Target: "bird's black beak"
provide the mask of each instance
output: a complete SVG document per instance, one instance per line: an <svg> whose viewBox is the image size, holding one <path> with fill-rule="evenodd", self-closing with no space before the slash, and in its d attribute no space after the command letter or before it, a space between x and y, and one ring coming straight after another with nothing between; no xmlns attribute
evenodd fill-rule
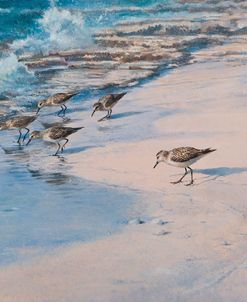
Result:
<svg viewBox="0 0 247 302"><path fill-rule="evenodd" d="M97 111L98 108L97 105L91 115L91 118L93 116L96 111Z"/></svg>
<svg viewBox="0 0 247 302"><path fill-rule="evenodd" d="M155 167L160 163L157 161L154 166L153 168L157 168Z"/></svg>
<svg viewBox="0 0 247 302"><path fill-rule="evenodd" d="M39 106L36 112L36 116L38 114L41 108Z"/></svg>
<svg viewBox="0 0 247 302"><path fill-rule="evenodd" d="M29 143L33 140L30 138L27 143L26 146L30 144Z"/></svg>

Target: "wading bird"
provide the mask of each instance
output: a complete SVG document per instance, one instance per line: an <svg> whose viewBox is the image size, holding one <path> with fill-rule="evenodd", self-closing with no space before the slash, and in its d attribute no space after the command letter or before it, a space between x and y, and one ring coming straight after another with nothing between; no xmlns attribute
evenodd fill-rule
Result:
<svg viewBox="0 0 247 302"><path fill-rule="evenodd" d="M121 98L127 94L127 92L122 92L124 93L116 94L111 94L104 96L103 97L99 99L99 101L94 104L93 107L94 109L91 116L93 116L96 111L107 111L107 115L100 119L99 122L104 120L105 119L110 118L112 113L112 109L117 103Z"/></svg>
<svg viewBox="0 0 247 302"><path fill-rule="evenodd" d="M193 184L194 181L193 176L193 171L191 167L190 166L197 161L206 155L212 152L216 151L216 149L207 148L205 149L198 149L191 147L178 147L180 148L175 148L169 151L162 150L157 153L156 156L157 160L156 163L153 168L155 168L160 162L164 162L169 165L177 167L184 168L185 172L183 176L177 181L173 182L170 183L175 184L182 182L183 178L188 174L188 170L186 169L189 169L191 174L191 179L190 183L186 184L187 186Z"/></svg>
<svg viewBox="0 0 247 302"><path fill-rule="evenodd" d="M61 108L57 115L60 116L64 117L67 109L67 107L65 104L65 103L78 93L72 92L68 92L70 93L58 93L45 99L38 102L38 108L36 114L38 114L41 109L42 108L48 106L60 106Z"/></svg>
<svg viewBox="0 0 247 302"><path fill-rule="evenodd" d="M74 128L70 127L57 127L55 126L42 131L33 131L30 135L28 143L27 141L27 145L34 139L42 139L49 142L53 142L57 144L58 148L54 155L55 156L57 155L59 151L63 152L65 146L69 141L67 137L85 127L81 127ZM63 141L64 141L64 145L59 144Z"/></svg>
<svg viewBox="0 0 247 302"><path fill-rule="evenodd" d="M18 116L8 119L0 124L0 130L5 130L18 129L19 131L19 137L17 141L18 144L20 144L20 142L22 135L22 129L26 129L27 131L23 137L23 142L24 142L30 130L27 126L33 122L34 121L35 121L38 116L36 115L32 116Z"/></svg>

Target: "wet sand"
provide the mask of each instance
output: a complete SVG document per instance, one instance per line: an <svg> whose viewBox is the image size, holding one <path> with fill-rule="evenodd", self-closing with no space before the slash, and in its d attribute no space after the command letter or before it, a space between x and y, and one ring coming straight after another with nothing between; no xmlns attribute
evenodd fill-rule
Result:
<svg viewBox="0 0 247 302"><path fill-rule="evenodd" d="M116 112L145 111L144 115L139 115L140 125L144 120L147 127L142 135L147 137L138 141L138 137L128 142L119 142L113 141L96 148L85 150L75 154L67 154L74 174L88 180L140 191L143 197L143 205L150 219L141 224L135 223L130 224L120 233L91 243L79 244L59 249L54 253L33 259L30 263L14 264L0 270L0 300L4 302L70 302L91 301L95 302L132 301L245 301L247 293L245 283L246 277L247 220L246 193L247 173L245 140L246 136L246 66L229 61L200 63L178 69L129 93L125 101L120 103ZM168 149L185 145L216 148L217 152L209 155L194 165L195 173L195 186L187 187L181 184L175 186L168 183L180 177L182 170L160 164L155 170L151 168L155 162L155 154L161 149ZM121 117L128 127L138 128L138 119L133 115ZM113 119L105 122L102 127L109 127L119 121ZM72 145L76 143L77 134L72 137Z"/></svg>

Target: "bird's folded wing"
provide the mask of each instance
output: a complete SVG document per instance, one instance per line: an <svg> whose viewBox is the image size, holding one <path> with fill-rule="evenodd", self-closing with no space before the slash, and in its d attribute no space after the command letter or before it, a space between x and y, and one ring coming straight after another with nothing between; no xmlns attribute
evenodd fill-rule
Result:
<svg viewBox="0 0 247 302"><path fill-rule="evenodd" d="M175 162L181 162L188 161L201 155L202 154L201 150L191 147L183 147L179 148L176 148L172 150L171 154L170 159Z"/></svg>

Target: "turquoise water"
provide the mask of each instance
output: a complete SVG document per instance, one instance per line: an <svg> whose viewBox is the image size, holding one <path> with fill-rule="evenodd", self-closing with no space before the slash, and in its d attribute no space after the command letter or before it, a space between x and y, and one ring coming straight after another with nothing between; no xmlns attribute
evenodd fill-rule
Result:
<svg viewBox="0 0 247 302"><path fill-rule="evenodd" d="M40 87L43 81L43 74L40 75L37 70L28 69L26 65L20 62L20 56L36 56L41 54L45 55L56 52L73 49L80 49L84 50L95 45L94 35L101 29L112 28L121 21L140 20L145 17L152 18L157 14L144 9L155 7L161 1L70 1L43 1L39 0L31 1L15 1L0 1L0 96L7 96L13 98L13 86L15 91L14 96L18 101L18 105L26 105L27 101L25 97L27 93L32 97L41 91ZM82 84L81 88L87 91L88 85ZM167 1L162 1L163 6Z"/></svg>
<svg viewBox="0 0 247 302"><path fill-rule="evenodd" d="M116 21L127 19L132 16L136 17L145 16L145 12L137 11L131 12L130 7L138 8L149 7L158 3L166 3L169 1L157 1L151 0L143 1L119 0L121 1L113 0L108 1L100 0L93 1L85 0L66 0L60 1L38 0L31 1L27 0L20 1L16 0L7 1L3 0L0 3L0 38L2 42L7 41L7 42L25 38L29 36L33 36L38 33L42 34L43 29L40 27L39 20L43 18L44 13L50 10L55 6L61 9L65 9L84 10L83 18L84 18L86 28L92 26L95 28L112 24ZM60 22L58 18L56 22ZM114 10L107 10L112 8Z"/></svg>
<svg viewBox="0 0 247 302"><path fill-rule="evenodd" d="M220 1L215 5L209 1L202 1L197 3L166 0L133 1L129 0L93 1L85 0L64 0L6 1L2 0L0 4L0 96L10 98L17 102L19 106L27 106L27 102L35 102L39 99L47 96L52 92L68 89L68 83L71 89L80 90L83 96L88 93L89 88L98 89L103 87L113 87L112 91L118 86L124 87L132 76L131 86L140 84L140 79L152 76L170 66L178 66L189 63L193 52L209 46L222 43L225 39L232 35L246 32L245 27L240 28L241 22L235 24L226 22L223 13L228 7L224 1ZM95 78L103 77L115 63L121 71L137 67L129 65L142 64L147 70L153 70L153 73L142 74L137 70L120 75L117 84L111 82L95 83ZM30 66L30 60L56 54L72 50L80 50L82 54L88 52L93 58L83 57L79 58L75 55L68 57L56 58L57 62ZM69 78L79 59L82 64L80 78L74 73L75 81L70 83L61 79L69 73ZM111 44L110 36L120 41L120 46L110 48ZM52 83L50 79L54 80L54 75L67 68L68 72L62 75ZM100 69L101 75L91 72L103 60ZM140 41L138 45L132 45L131 41L135 35ZM130 53L130 58L122 58L121 52ZM242 11L241 0L236 7L236 11ZM108 39L105 30L112 31ZM92 83L85 80L92 77ZM151 54L155 54L155 58L149 58ZM126 66L121 66L122 59ZM114 50L116 57L111 55ZM105 57L99 55L105 52ZM145 54L150 47L149 54ZM85 73L85 79L81 75ZM124 27L119 26L124 23ZM149 43L153 40L153 44Z"/></svg>

